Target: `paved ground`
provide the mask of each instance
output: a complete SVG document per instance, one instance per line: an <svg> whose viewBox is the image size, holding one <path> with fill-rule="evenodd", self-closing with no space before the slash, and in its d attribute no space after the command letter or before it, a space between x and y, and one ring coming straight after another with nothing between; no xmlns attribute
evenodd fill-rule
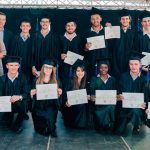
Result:
<svg viewBox="0 0 150 150"><path fill-rule="evenodd" d="M59 114L57 126L57 130L58 136L57 138L45 137L38 134L34 132L31 117L30 115L30 120L24 122L24 129L22 133L18 134L14 133L6 128L0 126L0 150L132 150L149 150L150 148L150 129L143 127L141 132L137 135L129 135L126 137L122 137L113 135L109 133L104 135L105 134L100 134L96 132L93 130L82 130L66 129L63 125L62 118L61 120L61 115Z"/></svg>

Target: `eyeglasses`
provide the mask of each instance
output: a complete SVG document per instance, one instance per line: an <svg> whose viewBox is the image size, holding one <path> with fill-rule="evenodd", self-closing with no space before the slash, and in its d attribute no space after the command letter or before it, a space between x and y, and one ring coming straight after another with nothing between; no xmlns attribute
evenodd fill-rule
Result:
<svg viewBox="0 0 150 150"><path fill-rule="evenodd" d="M49 69L49 70L53 68L54 67L44 66L45 69Z"/></svg>

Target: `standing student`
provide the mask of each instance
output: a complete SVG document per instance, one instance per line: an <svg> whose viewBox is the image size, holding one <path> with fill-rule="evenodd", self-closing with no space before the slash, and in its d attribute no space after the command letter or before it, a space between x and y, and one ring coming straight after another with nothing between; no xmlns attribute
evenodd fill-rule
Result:
<svg viewBox="0 0 150 150"><path fill-rule="evenodd" d="M86 70L85 65L83 62L79 61L78 60L75 64L74 71L75 72L73 80L67 85L66 91L64 91L66 96L65 106L63 108L63 114L64 124L67 126L75 128L86 128L88 124L88 104L80 104L71 106L69 103L69 99L67 97L67 91L71 91L75 90L86 89L88 94L89 94L89 90L87 82L87 74ZM88 95L87 100L91 97Z"/></svg>
<svg viewBox="0 0 150 150"><path fill-rule="evenodd" d="M41 59L44 57L50 57L54 58L58 60L59 58L59 43L58 36L55 36L57 35L53 33L51 26L51 20L49 15L45 14L43 14L40 19L40 22L41 30L35 34L33 38L32 53L32 73L34 76L38 76L38 72L41 69L43 60Z"/></svg>
<svg viewBox="0 0 150 150"><path fill-rule="evenodd" d="M18 70L20 66L20 58L18 57L8 56L6 59L6 66L8 70L8 73L0 77L0 96L11 96L10 100L12 108L12 112L4 113L3 118L3 119L9 127L11 127L14 131L18 132L18 133L22 131L22 123L24 119L24 116L27 110L27 104L29 97L29 90L26 78L23 75L18 72ZM16 120L14 117L15 117L14 114L17 114Z"/></svg>
<svg viewBox="0 0 150 150"><path fill-rule="evenodd" d="M116 90L117 86L116 87L116 82L115 78L109 75L110 66L109 63L109 59L107 58L105 59L98 60L98 65L99 73L97 77L93 77L90 83L91 100L94 102L95 102L95 94L96 90ZM112 129L113 126L115 121L115 106L111 105L98 105L94 104L94 111L93 109L94 115L94 120L95 128L99 131L101 131L107 129Z"/></svg>
<svg viewBox="0 0 150 150"><path fill-rule="evenodd" d="M84 35L85 45L85 60L88 65L88 82L91 78L91 77L95 75L95 71L96 67L95 68L96 61L97 59L106 58L108 57L109 53L108 54L107 43L105 39L105 45L106 47L104 48L92 50L88 50L91 48L92 44L93 43L87 42L87 38L99 36L104 36L104 29L101 23L102 21L102 17L101 13L98 9L94 8L92 8L90 17L91 27L91 28L86 31Z"/></svg>
<svg viewBox="0 0 150 150"><path fill-rule="evenodd" d="M143 110L141 109L145 109L145 103L141 104L141 108L123 108L122 106L122 102L124 99L124 95L123 97L122 92L137 93L144 93L145 83L145 78L141 73L140 69L141 67L141 63L140 59L143 57L140 53L134 52L133 52L130 57L129 60L129 69L131 70L125 73L124 73L120 79L119 84L117 100L118 100L117 107L117 116L116 125L115 129L117 134L123 134L126 130L127 125L129 125L132 131L140 132L140 127L142 123Z"/></svg>
<svg viewBox="0 0 150 150"><path fill-rule="evenodd" d="M56 79L56 65L55 61L49 58L48 58L44 60L40 73L40 76L36 79L32 89L30 93L32 100L32 117L35 131L43 135L50 135L53 137L57 137L56 130L56 124L58 109L58 101L57 99L45 100L37 100L36 97L37 92L36 89L36 85L43 84L56 84L58 85L58 89L57 91L59 97L62 93L62 91L59 87L58 82Z"/></svg>

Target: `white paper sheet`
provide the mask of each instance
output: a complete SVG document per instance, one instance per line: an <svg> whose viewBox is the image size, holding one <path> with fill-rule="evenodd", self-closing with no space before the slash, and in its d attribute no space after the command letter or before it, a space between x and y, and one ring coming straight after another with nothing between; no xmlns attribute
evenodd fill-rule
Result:
<svg viewBox="0 0 150 150"><path fill-rule="evenodd" d="M103 48L107 47L105 46L105 42L104 35L100 36L91 37L87 38L87 42L91 43L92 45L90 49L88 50L94 50Z"/></svg>
<svg viewBox="0 0 150 150"><path fill-rule="evenodd" d="M87 94L86 89L82 89L80 90L68 91L67 94L68 103L71 105L83 104L88 103L87 96Z"/></svg>
<svg viewBox="0 0 150 150"><path fill-rule="evenodd" d="M38 84L37 86L36 84L37 94L37 100L44 100L53 99L57 99L58 98L57 91L57 84Z"/></svg>
<svg viewBox="0 0 150 150"><path fill-rule="evenodd" d="M141 106L144 101L144 93L122 93L124 97L123 103L122 107L123 105L123 108L141 108Z"/></svg>
<svg viewBox="0 0 150 150"><path fill-rule="evenodd" d="M111 27L105 27L105 39L111 39L116 38L120 38L120 26L113 26Z"/></svg>
<svg viewBox="0 0 150 150"><path fill-rule="evenodd" d="M145 56L141 59L142 66L143 65L148 66L150 63L150 53L144 52L142 52L143 55L147 55Z"/></svg>
<svg viewBox="0 0 150 150"><path fill-rule="evenodd" d="M95 104L98 105L116 105L116 97L117 93L116 95L116 90L96 90L96 99Z"/></svg>
<svg viewBox="0 0 150 150"><path fill-rule="evenodd" d="M11 96L1 96L0 99L0 112L11 112L11 101L10 103Z"/></svg>

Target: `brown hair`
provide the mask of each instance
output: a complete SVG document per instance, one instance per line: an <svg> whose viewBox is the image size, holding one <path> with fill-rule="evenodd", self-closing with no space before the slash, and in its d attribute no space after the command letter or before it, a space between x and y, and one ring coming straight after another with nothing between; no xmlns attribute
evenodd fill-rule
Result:
<svg viewBox="0 0 150 150"><path fill-rule="evenodd" d="M2 12L0 12L0 15L6 16L6 14Z"/></svg>

